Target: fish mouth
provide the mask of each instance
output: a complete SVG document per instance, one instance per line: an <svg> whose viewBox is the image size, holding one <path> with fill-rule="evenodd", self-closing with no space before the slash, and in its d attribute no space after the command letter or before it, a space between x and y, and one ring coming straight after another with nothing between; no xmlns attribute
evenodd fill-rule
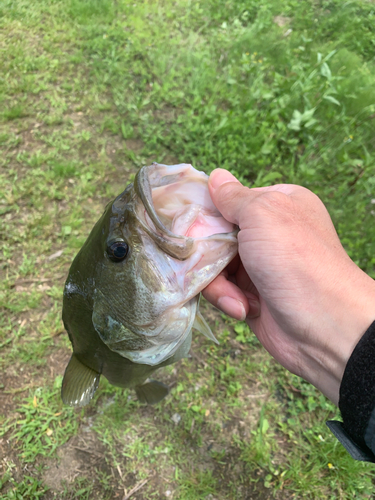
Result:
<svg viewBox="0 0 375 500"><path fill-rule="evenodd" d="M135 190L142 202L144 209L144 217L140 217L144 229L165 252L176 259L185 260L195 252L197 242L210 239L230 241L235 241L238 229L235 225L224 219L211 200L208 189L208 176L203 172L198 171L189 164L182 164L170 166L154 163L150 166L143 167L138 171L134 183Z"/></svg>
<svg viewBox="0 0 375 500"><path fill-rule="evenodd" d="M168 166L155 163L140 169L135 177L129 210L136 221L136 230L142 241L142 252L137 254L137 265L140 270L138 280L142 283L142 271L152 293L149 305L141 303L140 307L153 307L152 324L145 324L143 319L137 324L123 323L116 314L108 315L111 305L103 303L104 294L97 290L93 320L94 326L102 340L109 348L135 363L156 366L175 356L183 356L190 345L191 329L195 328L213 341L214 336L198 312L199 293L221 272L237 253L237 226L225 220L211 200L208 189L208 176L187 164ZM151 283L158 283L153 290Z"/></svg>

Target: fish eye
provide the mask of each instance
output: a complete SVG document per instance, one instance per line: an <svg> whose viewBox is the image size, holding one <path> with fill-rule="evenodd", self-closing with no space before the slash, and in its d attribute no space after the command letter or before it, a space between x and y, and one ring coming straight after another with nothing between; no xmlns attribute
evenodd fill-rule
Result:
<svg viewBox="0 0 375 500"><path fill-rule="evenodd" d="M129 250L129 246L128 245L125 241L121 240L117 240L117 241L110 242L107 247L107 253L109 257L112 261L117 262L124 260L127 255Z"/></svg>

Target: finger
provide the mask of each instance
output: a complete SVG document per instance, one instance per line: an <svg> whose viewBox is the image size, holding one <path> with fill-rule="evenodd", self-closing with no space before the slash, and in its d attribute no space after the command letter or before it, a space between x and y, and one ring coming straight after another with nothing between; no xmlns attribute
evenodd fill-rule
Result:
<svg viewBox="0 0 375 500"><path fill-rule="evenodd" d="M229 263L223 271L222 274L223 272L226 276L235 275L236 275L237 271L241 268L242 265L239 254L237 253L236 255Z"/></svg>
<svg viewBox="0 0 375 500"><path fill-rule="evenodd" d="M259 293L255 286L244 267L242 261L240 261L238 266L233 280L231 275L229 275L229 279L235 283L244 293L248 298L252 295L258 298L259 297Z"/></svg>
<svg viewBox="0 0 375 500"><path fill-rule="evenodd" d="M233 318L244 321L246 317L254 317L259 315L260 310L259 301L256 296L248 292L243 291L234 283L228 280L225 274L221 274L202 291L204 297L216 307Z"/></svg>
<svg viewBox="0 0 375 500"><path fill-rule="evenodd" d="M240 217L246 210L246 206L252 202L256 198L270 192L278 192L288 196L306 196L310 192L306 189L296 185L288 184L281 184L258 188L248 188L244 186L228 171L224 169L216 169L211 173L208 184L210 195L214 203L223 216L228 220L233 223L240 225Z"/></svg>
<svg viewBox="0 0 375 500"><path fill-rule="evenodd" d="M223 169L216 169L211 173L208 184L210 195L214 203L222 215L229 221L235 224L239 225L239 213L241 212L244 202L248 203L250 200L249 189L244 186L229 172Z"/></svg>

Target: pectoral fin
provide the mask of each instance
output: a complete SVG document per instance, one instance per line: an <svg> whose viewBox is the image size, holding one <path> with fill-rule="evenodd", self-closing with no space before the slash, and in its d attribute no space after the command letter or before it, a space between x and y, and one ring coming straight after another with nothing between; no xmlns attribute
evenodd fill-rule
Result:
<svg viewBox="0 0 375 500"><path fill-rule="evenodd" d="M142 385L135 387L135 389L138 399L142 403L152 405L157 403L167 396L169 392L169 388L164 384L157 381L153 380Z"/></svg>
<svg viewBox="0 0 375 500"><path fill-rule="evenodd" d="M216 339L209 326L201 314L198 309L194 322L193 327L209 339L211 340L217 344L219 344L218 340Z"/></svg>
<svg viewBox="0 0 375 500"><path fill-rule="evenodd" d="M64 404L71 406L81 407L87 405L92 398L99 384L100 374L81 363L74 354L73 354L66 368L61 389L61 396Z"/></svg>

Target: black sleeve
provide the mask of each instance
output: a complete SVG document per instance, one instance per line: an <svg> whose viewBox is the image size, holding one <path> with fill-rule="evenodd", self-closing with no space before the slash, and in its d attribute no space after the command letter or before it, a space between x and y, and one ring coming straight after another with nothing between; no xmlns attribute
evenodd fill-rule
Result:
<svg viewBox="0 0 375 500"><path fill-rule="evenodd" d="M375 463L375 320L359 341L347 363L340 388L339 406L342 416L343 422L333 421L328 421L327 425L355 460L367 461Z"/></svg>

